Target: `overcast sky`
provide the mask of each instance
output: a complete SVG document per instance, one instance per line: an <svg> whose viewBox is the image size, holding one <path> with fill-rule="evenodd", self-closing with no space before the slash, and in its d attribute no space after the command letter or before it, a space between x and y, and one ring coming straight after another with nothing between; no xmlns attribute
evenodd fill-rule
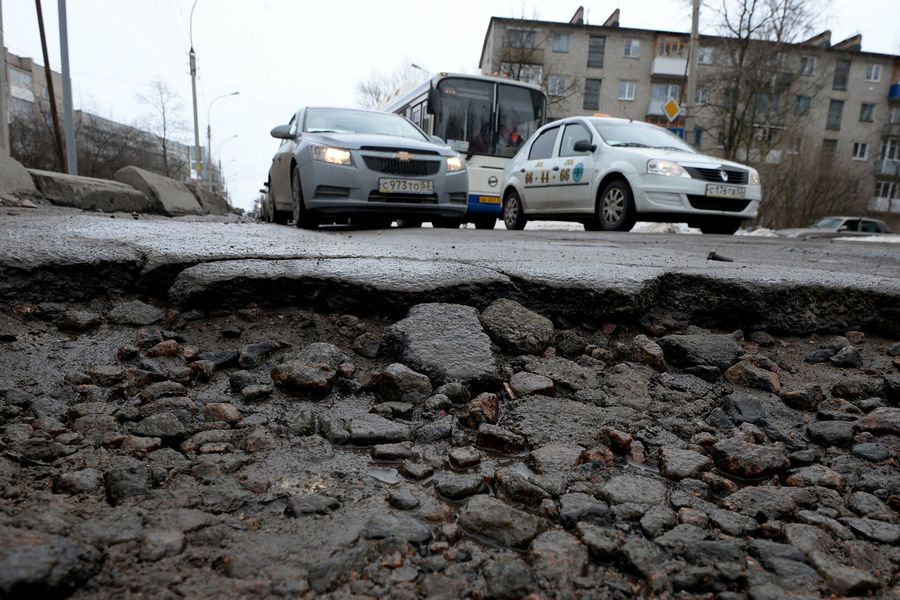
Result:
<svg viewBox="0 0 900 600"><path fill-rule="evenodd" d="M193 15L193 44L198 57L198 109L203 146L209 103L217 96L239 90L240 95L218 101L211 112L213 154L220 153L225 177L235 205L249 209L266 175L277 142L267 134L273 126L285 122L297 107L308 104L353 106L356 100L355 84L375 71L390 71L409 61L435 71L477 72L484 35L491 16L537 15L543 20L568 21L580 2L492 0L436 2L430 0L377 2L354 0L310 2L291 0L199 0ZM164 80L183 101L181 142L192 143L191 91L188 65L190 0L68 0L69 48L76 108L128 123L140 121L149 111L135 97L148 91L151 80ZM900 54L900 3L896 0L834 0L821 26L832 30L834 42L862 32L864 51ZM615 8L621 7L621 26L688 31L690 23L688 0L604 0L584 3L589 23L601 24ZM43 62L34 5L30 0L2 0L5 43L10 51ZM52 68L59 71L57 1L43 0ZM702 19L701 30L712 32Z"/></svg>

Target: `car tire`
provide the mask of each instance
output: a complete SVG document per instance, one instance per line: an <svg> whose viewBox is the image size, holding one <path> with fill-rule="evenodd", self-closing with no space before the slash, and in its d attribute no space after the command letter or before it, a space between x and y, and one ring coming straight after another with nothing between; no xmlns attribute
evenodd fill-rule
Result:
<svg viewBox="0 0 900 600"><path fill-rule="evenodd" d="M602 191L597 202L596 216L599 227L605 231L630 231L636 222L636 214L632 192L626 181L619 179L611 181Z"/></svg>
<svg viewBox="0 0 900 600"><path fill-rule="evenodd" d="M463 222L461 218L447 217L437 217L432 220L432 225L434 228L447 229L456 229L460 227Z"/></svg>
<svg viewBox="0 0 900 600"><path fill-rule="evenodd" d="M505 196L502 209L502 215L505 226L509 230L522 230L528 222L524 212L523 206L518 194L515 190L510 190Z"/></svg>
<svg viewBox="0 0 900 600"><path fill-rule="evenodd" d="M496 217L480 217L472 219L476 229L481 230L493 230L495 227L497 221Z"/></svg>
<svg viewBox="0 0 900 600"><path fill-rule="evenodd" d="M721 218L711 218L701 222L699 228L703 234L714 234L731 235L735 234L742 224L743 220L738 218L723 217Z"/></svg>
<svg viewBox="0 0 900 600"><path fill-rule="evenodd" d="M598 223L591 221L585 221L583 224L585 231L590 232L594 232L602 230Z"/></svg>
<svg viewBox="0 0 900 600"><path fill-rule="evenodd" d="M299 167L295 167L292 172L291 181L291 188L293 204L293 220L296 227L306 229L317 229L319 224L315 215L311 215L306 208L301 185L299 171Z"/></svg>

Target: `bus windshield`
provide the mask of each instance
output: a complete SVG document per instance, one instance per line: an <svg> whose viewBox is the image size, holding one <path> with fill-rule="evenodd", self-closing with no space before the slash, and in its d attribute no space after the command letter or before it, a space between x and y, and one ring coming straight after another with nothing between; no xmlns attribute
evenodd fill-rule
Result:
<svg viewBox="0 0 900 600"><path fill-rule="evenodd" d="M481 80L456 78L446 78L437 83L434 107L435 116L434 133L460 152L511 158L533 132L543 124L545 106L543 94L533 89ZM497 90L497 109L494 113L494 96L495 86Z"/></svg>

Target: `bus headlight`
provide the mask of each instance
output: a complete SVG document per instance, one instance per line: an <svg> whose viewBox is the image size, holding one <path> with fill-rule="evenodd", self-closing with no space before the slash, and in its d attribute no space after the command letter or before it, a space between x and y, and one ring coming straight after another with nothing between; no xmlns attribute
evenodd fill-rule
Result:
<svg viewBox="0 0 900 600"><path fill-rule="evenodd" d="M313 145L312 148L314 158L320 161L340 165L352 165L351 154L348 150L326 146L318 145Z"/></svg>
<svg viewBox="0 0 900 600"><path fill-rule="evenodd" d="M450 172L460 171L466 168L463 159L458 155L455 156L447 157L447 171Z"/></svg>

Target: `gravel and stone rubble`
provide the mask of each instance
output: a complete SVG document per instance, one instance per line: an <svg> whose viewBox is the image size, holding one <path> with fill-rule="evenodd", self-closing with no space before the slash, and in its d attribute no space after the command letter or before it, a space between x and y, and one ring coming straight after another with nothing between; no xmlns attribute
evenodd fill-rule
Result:
<svg viewBox="0 0 900 600"><path fill-rule="evenodd" d="M0 597L120 598L125 597L535 598L736 598L899 597L900 589L900 344L871 332L834 330L830 336L785 337L775 330L711 331L656 314L634 323L541 315L514 300L498 299L483 310L458 304L418 304L402 320L363 314L326 314L300 308L180 309L144 299L97 299L89 303L5 306L0 367Z"/></svg>

